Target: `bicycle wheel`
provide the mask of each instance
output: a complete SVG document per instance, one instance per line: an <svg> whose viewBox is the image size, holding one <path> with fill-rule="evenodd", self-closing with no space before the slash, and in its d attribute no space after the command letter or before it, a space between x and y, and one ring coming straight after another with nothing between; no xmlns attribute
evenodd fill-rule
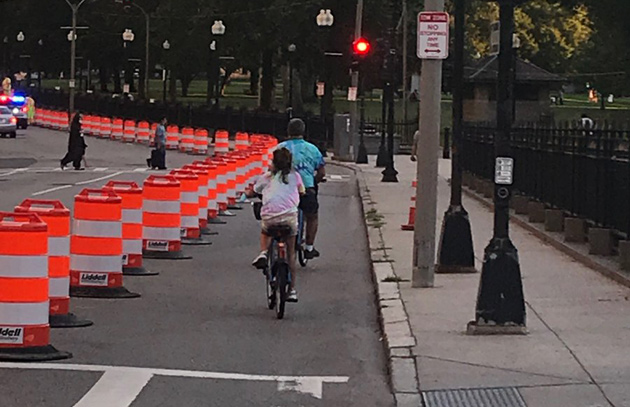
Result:
<svg viewBox="0 0 630 407"><path fill-rule="evenodd" d="M273 266L276 260L275 243L272 243L269 249L268 262L267 268L265 270L265 278L267 305L269 310L273 310L276 306L277 300L277 294L276 273Z"/></svg>
<svg viewBox="0 0 630 407"><path fill-rule="evenodd" d="M295 248L299 263L302 267L306 267L308 263L308 259L306 259L304 250L305 250L304 243L305 245L306 228L305 224L303 220L303 216L304 215L300 214L299 223L299 230L298 234L296 238L296 244Z"/></svg>
<svg viewBox="0 0 630 407"><path fill-rule="evenodd" d="M290 288L289 283L289 268L287 262L279 262L275 265L277 269L276 272L276 285L277 291L276 314L278 319L283 319L285 311L286 300L289 293Z"/></svg>

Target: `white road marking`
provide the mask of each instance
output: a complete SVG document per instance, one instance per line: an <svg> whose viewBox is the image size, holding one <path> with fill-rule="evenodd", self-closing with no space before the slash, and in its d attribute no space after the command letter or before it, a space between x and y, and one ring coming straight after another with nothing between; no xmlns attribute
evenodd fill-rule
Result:
<svg viewBox="0 0 630 407"><path fill-rule="evenodd" d="M150 169L146 168L136 168L132 171L134 172L138 172L136 173L142 172L146 172Z"/></svg>
<svg viewBox="0 0 630 407"><path fill-rule="evenodd" d="M8 172L4 173L0 173L0 176L9 176L17 173L24 172L28 170L27 168L17 168L19 169L14 169Z"/></svg>
<svg viewBox="0 0 630 407"><path fill-rule="evenodd" d="M94 391L96 395L104 396L104 390L98 390L109 385L112 391L116 390L116 397L126 400L128 404L115 403L93 404L78 404L74 407L128 407L135 399L144 386L140 387L142 380L148 381L153 376L181 377L220 380L271 382L276 382L278 391L294 391L321 399L323 395L323 383L330 383L343 384L349 381L349 376L284 376L262 375L200 371L113 366L99 365L87 365L52 363L11 363L5 362L0 364L0 368L15 369L79 371L102 372L106 373L84 398ZM120 395L121 386L119 382L130 380L130 386L123 386L126 393ZM92 400L96 403L99 399L89 398ZM98 385L105 379L103 386ZM116 376L124 379L112 379ZM106 400L115 400L112 396ZM107 376L107 372L112 374Z"/></svg>
<svg viewBox="0 0 630 407"><path fill-rule="evenodd" d="M48 193L57 191L70 188L73 186L71 185L62 185L64 186L60 186L52 188L37 192L33 193L32 196L40 196Z"/></svg>
<svg viewBox="0 0 630 407"><path fill-rule="evenodd" d="M93 179L75 183L76 186L85 185L96 182L104 180L115 177L124 173L123 171L120 171L109 175L98 178Z"/></svg>
<svg viewBox="0 0 630 407"><path fill-rule="evenodd" d="M92 170L95 172L104 172L108 170L108 168L106 167L97 167Z"/></svg>
<svg viewBox="0 0 630 407"><path fill-rule="evenodd" d="M112 371L106 371L96 384L90 390L74 407L126 407L131 405L149 381L153 376L151 372L133 371L118 372Z"/></svg>

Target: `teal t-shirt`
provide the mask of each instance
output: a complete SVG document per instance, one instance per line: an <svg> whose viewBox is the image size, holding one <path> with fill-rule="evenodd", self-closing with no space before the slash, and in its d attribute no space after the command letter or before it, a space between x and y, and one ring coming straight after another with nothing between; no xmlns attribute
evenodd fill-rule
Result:
<svg viewBox="0 0 630 407"><path fill-rule="evenodd" d="M318 148L314 145L302 139L291 139L279 144L276 148L286 148L291 152L293 161L293 167L300 175L303 181L305 188L315 188L315 173L317 170L325 165L324 159Z"/></svg>

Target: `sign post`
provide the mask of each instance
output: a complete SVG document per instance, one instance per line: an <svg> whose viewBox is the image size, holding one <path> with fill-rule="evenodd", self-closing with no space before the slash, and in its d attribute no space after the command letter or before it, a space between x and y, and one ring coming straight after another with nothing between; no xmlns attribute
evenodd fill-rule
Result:
<svg viewBox="0 0 630 407"><path fill-rule="evenodd" d="M428 12L423 12L418 15L418 41L417 54L422 61L420 88L419 137L416 148L424 155L417 160L417 170L416 205L413 254L412 275L412 287L429 288L434 286L437 206L438 156L441 128L441 110L442 60L448 58L449 40L449 15L444 12L444 0L425 0L425 8Z"/></svg>

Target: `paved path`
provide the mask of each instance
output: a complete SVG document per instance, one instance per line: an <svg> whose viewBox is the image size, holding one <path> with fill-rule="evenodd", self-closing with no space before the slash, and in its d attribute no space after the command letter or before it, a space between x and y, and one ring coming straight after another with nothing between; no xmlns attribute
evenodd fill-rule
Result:
<svg viewBox="0 0 630 407"><path fill-rule="evenodd" d="M559 407L630 406L630 290L573 261L520 228L513 227L510 234L519 251L527 306L529 335L524 337L469 337L464 334L466 323L474 317L479 275L437 275L435 289L413 289L410 285L413 232L400 231L400 225L407 223L412 181L415 177L415 168L408 157L397 157L396 168L400 171L398 184L382 184L380 172L371 165L361 166L372 198L386 223L380 230L397 275L405 280L401 285L401 293L417 344L411 351L417 362L417 372L421 390L483 389L499 387L516 388L528 407ZM476 201L465 198L464 204L471 217L478 270L485 246L490 241L492 230L492 214ZM438 239L442 216L448 206L450 161L440 160Z"/></svg>
<svg viewBox="0 0 630 407"><path fill-rule="evenodd" d="M147 268L161 272L157 277L125 278L125 287L142 294L142 298L130 300L106 300L72 299L72 312L96 322L91 328L52 331L52 343L59 349L73 352L74 358L62 363L20 366L0 364L0 406L58 407L285 406L390 406L394 403L389 387L369 268L367 247L354 175L350 170L330 166L331 182L322 187L321 257L302 272L299 282L300 303L289 307L284 321L278 321L272 312L266 309L263 276L249 265L257 251L259 228L250 210L241 211L225 225L217 225L212 247L185 248L194 260L177 262L146 261ZM0 210L8 210L25 198L34 195L61 200L71 206L73 196L84 187L100 187L109 179L127 179L141 182L149 174L143 170L148 151L145 147L88 138L88 162L93 169L83 172L53 170L65 151L66 134L33 128L16 140L0 139ZM169 152L167 165L174 168L193 160L190 156Z"/></svg>

